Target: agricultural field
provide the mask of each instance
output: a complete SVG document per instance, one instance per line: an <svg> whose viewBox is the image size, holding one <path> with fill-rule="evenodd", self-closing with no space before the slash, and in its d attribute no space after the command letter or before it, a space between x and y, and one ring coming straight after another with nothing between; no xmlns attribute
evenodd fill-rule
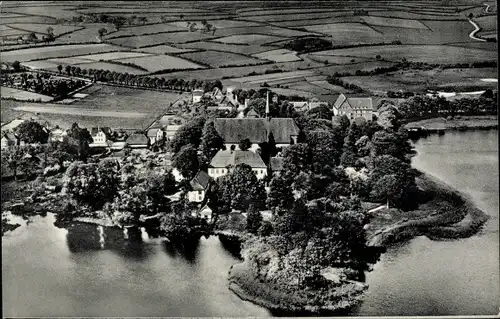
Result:
<svg viewBox="0 0 500 319"><path fill-rule="evenodd" d="M50 70L57 70L57 64L50 61L42 60L38 61L33 61L21 62L21 65L31 69L34 70L39 70L43 69ZM65 64L60 64L63 65Z"/></svg>
<svg viewBox="0 0 500 319"><path fill-rule="evenodd" d="M256 22L248 21L233 20L221 19L223 20L219 20L207 21L208 23L213 25L214 26L218 29L235 28L248 27L261 26L262 24ZM188 29L186 21L174 21L176 22L171 22L168 24L173 25L179 27L179 28ZM199 21L194 21L190 20L190 22L194 22L198 25L201 25L201 20Z"/></svg>
<svg viewBox="0 0 500 319"><path fill-rule="evenodd" d="M115 27L111 24L101 23L95 23L93 24L89 24L85 25L83 29L78 30L68 34L65 34L56 38L55 43L88 43L90 42L99 43L98 36L98 30L102 28L106 29L109 35L116 31Z"/></svg>
<svg viewBox="0 0 500 319"><path fill-rule="evenodd" d="M18 61L23 62L37 59L38 60L60 57L76 56L88 54L99 53L122 50L122 48L107 44L84 44L82 45L72 45L52 46L28 48L24 49L9 51L2 51L1 56L2 62L11 62Z"/></svg>
<svg viewBox="0 0 500 319"><path fill-rule="evenodd" d="M219 37L231 36L236 35L255 34L259 34L272 36L285 37L298 37L316 35L314 32L310 32L291 29L283 28L268 25L266 26L247 27L229 28L225 29L217 30L215 34Z"/></svg>
<svg viewBox="0 0 500 319"><path fill-rule="evenodd" d="M55 24L57 19L45 16L15 16L17 17L12 17L2 18L0 22L0 23L5 24L25 23L29 23L38 24L38 23L45 24Z"/></svg>
<svg viewBox="0 0 500 319"><path fill-rule="evenodd" d="M482 35L489 32L493 31L497 32L497 17L494 15L488 15L490 16L486 16L473 19L481 28L482 29L479 33L479 35Z"/></svg>
<svg viewBox="0 0 500 319"><path fill-rule="evenodd" d="M177 26L169 24L151 24L153 25L148 25L128 27L123 28L116 32L112 33L105 37L105 38L109 39L113 38L129 36L137 36L147 34L152 34L169 32L186 31L187 29L185 26L181 28Z"/></svg>
<svg viewBox="0 0 500 319"><path fill-rule="evenodd" d="M177 44L177 46L186 49L194 49L209 50L222 51L234 53L245 54L253 54L275 49L274 47L262 45L250 45L230 44L226 44L217 42L209 41L201 41L197 42L194 42L182 44Z"/></svg>
<svg viewBox="0 0 500 319"><path fill-rule="evenodd" d="M464 20L464 16L459 14L450 16L444 15L427 14L411 12L403 11L388 10L386 11L370 11L369 14L372 17L380 17L399 18L404 19L427 20L436 20L440 21L445 20Z"/></svg>
<svg viewBox="0 0 500 319"><path fill-rule="evenodd" d="M150 56L135 58L121 59L120 62L127 63L132 63L145 69L151 72L156 72L162 70L188 69L197 69L204 68L203 66L181 58L173 56L165 55L153 55L155 56Z"/></svg>
<svg viewBox="0 0 500 319"><path fill-rule="evenodd" d="M362 58L355 56L338 56L334 55L322 54L322 52L318 52L316 53L308 54L307 57L312 60L318 62L326 64L330 64L341 65L350 64L375 60L375 58ZM326 63L324 62L327 61Z"/></svg>
<svg viewBox="0 0 500 319"><path fill-rule="evenodd" d="M119 65L111 63L101 62L92 62L94 63L89 63L71 64L72 66L79 67L83 69L107 70L113 72L134 74L139 75L148 73L149 72L133 67L134 66ZM56 67L51 70L56 71Z"/></svg>
<svg viewBox="0 0 500 319"><path fill-rule="evenodd" d="M116 45L129 47L134 48L139 48L148 46L152 46L156 44L184 43L192 41L198 41L215 38L215 37L207 34L203 34L199 32L189 32L187 31L183 32L161 33L152 35L136 36L110 39L106 41Z"/></svg>
<svg viewBox="0 0 500 319"><path fill-rule="evenodd" d="M28 101L33 100L37 101L46 102L53 100L53 97L40 94L32 92L21 90L13 88L7 87L2 86L1 89L0 95L4 98L13 98L17 100L21 100Z"/></svg>
<svg viewBox="0 0 500 319"><path fill-rule="evenodd" d="M394 65L395 63L391 62L379 61L373 62L362 62L350 64L342 65L335 65L320 67L315 69L317 74L326 75L333 75L336 73L347 73L354 74L357 70L364 71L371 71L377 68L386 68Z"/></svg>
<svg viewBox="0 0 500 319"><path fill-rule="evenodd" d="M331 37L332 41L335 45L355 44L378 43L383 42L385 38L384 34L364 24L358 23L332 23L330 24L303 26L304 29L315 32L325 34Z"/></svg>
<svg viewBox="0 0 500 319"><path fill-rule="evenodd" d="M301 60L301 58L297 56L297 52L288 50L286 49L278 49L255 54L253 54L253 56L260 59L264 59L276 62L288 62L297 61Z"/></svg>
<svg viewBox="0 0 500 319"><path fill-rule="evenodd" d="M216 51L202 51L198 52L179 54L179 56L196 62L216 68L226 66L233 66L254 65L268 63L268 61L243 55L232 53Z"/></svg>
<svg viewBox="0 0 500 319"><path fill-rule="evenodd" d="M151 56L151 54L148 54L136 52L123 52L117 51L119 52L113 52L94 54L87 55L81 56L77 56L74 58L78 58L96 61L103 60L117 60L131 58L137 58L142 57Z"/></svg>
<svg viewBox="0 0 500 319"><path fill-rule="evenodd" d="M364 16L361 18L366 24L374 26L380 26L397 27L402 28L423 29L427 29L427 26L421 22L417 20L382 17L368 16Z"/></svg>
<svg viewBox="0 0 500 319"><path fill-rule="evenodd" d="M273 42L279 41L284 39L283 37L273 36L258 34L245 34L241 35L237 35L229 36L221 38L214 39L213 41L223 43L229 44L252 45L260 45Z"/></svg>
<svg viewBox="0 0 500 319"><path fill-rule="evenodd" d="M373 58L380 54L382 59L395 62L405 58L409 61L416 62L422 62L443 64L460 63L464 63L478 61L492 61L496 60L496 54L493 52L479 49L469 48L463 48L439 45L393 45L391 46L375 46L363 48L363 51L358 48L341 49L324 51L316 54L339 56L350 56L362 58Z"/></svg>
<svg viewBox="0 0 500 319"><path fill-rule="evenodd" d="M53 31L53 35L57 36L61 34L70 33L82 29L82 27L66 25L48 24L41 24L20 23L16 24L9 24L8 26L12 28L29 32L34 32L47 34L50 27Z"/></svg>
<svg viewBox="0 0 500 319"><path fill-rule="evenodd" d="M372 76L351 76L341 78L346 82L360 86L376 93L382 93L389 90L394 91L400 90L418 92L425 92L428 87L438 88L452 88L467 91L471 88L476 91L479 90L484 90L488 88L496 88L497 82L482 81L486 78L497 78L497 73L495 68L482 68L480 69L452 69L421 71L423 70L401 71L395 72L388 74Z"/></svg>
<svg viewBox="0 0 500 319"><path fill-rule="evenodd" d="M145 53L160 54L173 54L191 52L196 50L194 49L184 49L171 46L167 45L159 45L155 46L136 49L132 50L132 51Z"/></svg>

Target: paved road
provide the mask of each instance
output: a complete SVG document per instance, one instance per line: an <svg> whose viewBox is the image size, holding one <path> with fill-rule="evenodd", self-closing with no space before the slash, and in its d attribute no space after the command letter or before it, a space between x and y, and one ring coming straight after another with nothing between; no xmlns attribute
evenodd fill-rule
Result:
<svg viewBox="0 0 500 319"><path fill-rule="evenodd" d="M467 20L476 28L469 34L469 36L471 39L483 42L486 42L486 40L481 38L479 38L475 36L476 34L480 29L480 28L477 23L470 19Z"/></svg>

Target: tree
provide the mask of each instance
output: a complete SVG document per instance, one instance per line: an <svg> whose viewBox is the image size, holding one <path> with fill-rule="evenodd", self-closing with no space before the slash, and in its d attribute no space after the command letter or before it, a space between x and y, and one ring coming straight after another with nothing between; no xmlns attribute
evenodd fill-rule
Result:
<svg viewBox="0 0 500 319"><path fill-rule="evenodd" d="M54 30L50 25L46 30L48 35L53 35L53 30Z"/></svg>
<svg viewBox="0 0 500 319"><path fill-rule="evenodd" d="M291 208L294 202L294 198L291 186L282 176L274 176L271 180L269 185L270 189L269 193L267 197L267 205L270 209L275 210L285 210Z"/></svg>
<svg viewBox="0 0 500 319"><path fill-rule="evenodd" d="M68 132L69 143L76 145L78 149L78 156L81 160L85 161L87 159L89 147L89 144L93 142L90 132L85 128L80 128L77 123L73 123L72 126Z"/></svg>
<svg viewBox="0 0 500 319"><path fill-rule="evenodd" d="M322 104L320 106L310 110L306 112L306 116L309 118L314 119L320 119L331 120L333 116L333 113L327 105Z"/></svg>
<svg viewBox="0 0 500 319"><path fill-rule="evenodd" d="M247 214L247 221L246 230L251 233L256 234L262 224L262 216L259 210L252 204L248 207Z"/></svg>
<svg viewBox="0 0 500 319"><path fill-rule="evenodd" d="M12 66L15 72L19 72L21 68L20 62L16 60L16 62L15 60L12 64Z"/></svg>
<svg viewBox="0 0 500 319"><path fill-rule="evenodd" d="M66 65L65 68L65 72L68 74L66 75L71 75L71 67L70 65Z"/></svg>
<svg viewBox="0 0 500 319"><path fill-rule="evenodd" d="M203 128L205 123L206 119L202 117L195 117L185 124L177 131L172 140L171 146L174 153L177 153L182 147L186 145L191 144L196 148L200 145Z"/></svg>
<svg viewBox="0 0 500 319"><path fill-rule="evenodd" d="M372 190L370 195L374 198L384 199L387 204L387 208L389 208L389 201L395 197L401 190L402 185L401 184L401 180L399 180L395 174L389 174L391 175L386 175L377 180L372 186Z"/></svg>
<svg viewBox="0 0 500 319"><path fill-rule="evenodd" d="M184 146L176 153L174 155L172 159L172 163L173 167L177 168L182 175L187 179L191 179L195 176L198 171L200 165L198 160L197 149L194 145L190 144Z"/></svg>
<svg viewBox="0 0 500 319"><path fill-rule="evenodd" d="M60 74L62 74L62 69L63 69L62 65L58 65L57 68Z"/></svg>
<svg viewBox="0 0 500 319"><path fill-rule="evenodd" d="M238 164L230 174L228 174L228 178L223 180L221 187L223 190L223 196L230 199L232 208L243 211L247 210L251 203L256 207L254 208L261 210L265 208L266 194L263 183L259 181L249 165L243 164Z"/></svg>
<svg viewBox="0 0 500 319"><path fill-rule="evenodd" d="M210 159L224 146L224 142L216 130L213 121L207 121L204 125L202 132L201 141L201 146L200 144L201 149L207 158Z"/></svg>
<svg viewBox="0 0 500 319"><path fill-rule="evenodd" d="M19 125L16 130L17 135L20 141L31 144L36 143L46 143L48 138L48 134L42 125L35 121L25 121Z"/></svg>
<svg viewBox="0 0 500 319"><path fill-rule="evenodd" d="M107 34L107 29L103 28L99 28L101 29L98 29L98 34L100 39L101 38L106 34Z"/></svg>
<svg viewBox="0 0 500 319"><path fill-rule="evenodd" d="M350 122L348 117L345 114L340 117L340 126L343 131L347 131L347 130L350 126Z"/></svg>
<svg viewBox="0 0 500 319"><path fill-rule="evenodd" d="M15 180L17 180L17 172L24 154L20 147L17 146L7 151L2 151L2 158L4 159L3 155L6 155L5 159L7 164L7 165L12 172Z"/></svg>
<svg viewBox="0 0 500 319"><path fill-rule="evenodd" d="M379 115L377 121L379 125L386 129L398 130L401 125L401 116L399 112L395 106L390 102L384 102L378 111Z"/></svg>
<svg viewBox="0 0 500 319"><path fill-rule="evenodd" d="M252 145L249 139L247 138L239 142L238 147L239 145L240 150L245 151L249 149Z"/></svg>
<svg viewBox="0 0 500 319"><path fill-rule="evenodd" d="M35 32L31 32L28 37L28 39L30 42L34 42L38 40L38 37L37 37Z"/></svg>
<svg viewBox="0 0 500 319"><path fill-rule="evenodd" d="M180 14L180 19L183 20L184 18L184 14Z"/></svg>

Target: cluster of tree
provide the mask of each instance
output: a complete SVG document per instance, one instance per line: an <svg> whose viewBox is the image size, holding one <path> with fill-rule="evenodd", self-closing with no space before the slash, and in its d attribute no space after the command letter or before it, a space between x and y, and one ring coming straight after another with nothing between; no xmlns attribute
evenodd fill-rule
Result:
<svg viewBox="0 0 500 319"><path fill-rule="evenodd" d="M70 21L76 23L108 23L113 24L118 31L122 26L126 24L131 25L137 25L135 24L143 25L147 23L148 21L147 17L134 15L129 16L111 15L106 14L88 13L90 14L76 16L72 17Z"/></svg>
<svg viewBox="0 0 500 319"><path fill-rule="evenodd" d="M50 73L33 73L2 74L0 78L0 83L5 86L13 86L16 81L20 80L20 84L22 89L45 95L56 97L63 97L77 89L86 85L87 84L84 80L68 79L55 79Z"/></svg>
<svg viewBox="0 0 500 319"><path fill-rule="evenodd" d="M35 32L31 32L26 36L28 37L19 36L15 39L19 42L26 43L33 43L44 42L48 44L49 43L55 41L55 36L53 32L53 28L49 26L46 30L46 34L43 35L41 39L40 40ZM2 38L4 42L8 40L8 36L3 36Z"/></svg>
<svg viewBox="0 0 500 319"><path fill-rule="evenodd" d="M479 98L463 98L449 101L442 97L417 96L407 100L398 106L399 111L402 117L408 120L441 116L470 115L493 115L497 114L497 93L493 93L491 89L487 89Z"/></svg>
<svg viewBox="0 0 500 319"><path fill-rule="evenodd" d="M360 93L365 91L360 87L354 84L351 84L344 81L340 78L333 76L328 76L327 78L327 82L333 85L336 85L341 86L346 89L350 90L356 93Z"/></svg>
<svg viewBox="0 0 500 319"><path fill-rule="evenodd" d="M187 26L190 32L194 32L199 30L202 34L203 33L211 32L213 36L218 28L216 26L209 23L208 23L206 19L203 19L201 22L202 27L200 28L198 28L196 22L193 22L187 21Z"/></svg>
<svg viewBox="0 0 500 319"><path fill-rule="evenodd" d="M396 91L398 92L390 91L390 90L386 92L387 97L392 98L406 98L412 97L416 95L412 92L404 91Z"/></svg>
<svg viewBox="0 0 500 319"><path fill-rule="evenodd" d="M331 41L326 40L322 38L314 37L308 37L306 38L298 38L290 41L284 44L283 47L290 50L300 52L298 53L307 52L318 51L330 49L333 47Z"/></svg>

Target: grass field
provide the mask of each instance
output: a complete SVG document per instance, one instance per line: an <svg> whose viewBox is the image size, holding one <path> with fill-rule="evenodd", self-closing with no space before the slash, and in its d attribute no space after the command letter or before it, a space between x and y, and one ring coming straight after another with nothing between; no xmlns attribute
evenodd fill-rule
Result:
<svg viewBox="0 0 500 319"><path fill-rule="evenodd" d="M496 60L496 54L490 51L472 48L463 48L440 45L393 45L391 46L380 46L366 47L361 50L357 48L341 49L324 51L316 54L340 56L350 56L362 58L373 58L380 54L383 59L390 61L399 61L403 58L415 62L440 63L446 64L457 63L463 63L488 60Z"/></svg>
<svg viewBox="0 0 500 319"><path fill-rule="evenodd" d="M117 45L124 46L134 48L138 48L146 46L151 46L157 44L179 43L183 43L193 41L197 41L214 38L215 37L207 34L203 34L199 32L187 32L182 32L162 33L158 34L150 35L127 37L110 39L106 41Z"/></svg>
<svg viewBox="0 0 500 319"><path fill-rule="evenodd" d="M232 28L245 27L259 26L262 24L255 22L250 21L230 20L225 19L219 20L215 20L211 21L207 19L209 24L210 23L218 29ZM188 29L186 21L174 21L176 22L171 22L168 24L173 25L184 29ZM190 22L194 22L198 24L196 25L201 25L201 21L191 21L190 19Z"/></svg>
<svg viewBox="0 0 500 319"><path fill-rule="evenodd" d="M151 54L147 54L138 52L124 52L116 51L118 52L113 52L94 54L79 56L75 57L78 58L96 61L103 60L115 60L131 58L137 58L151 56Z"/></svg>
<svg viewBox="0 0 500 319"><path fill-rule="evenodd" d="M342 65L337 65L321 67L315 69L315 73L323 75L333 75L337 72L342 73L344 72L354 74L356 70L366 71L370 71L380 67L389 67L395 64L392 62L376 61L374 62L361 62L352 64Z"/></svg>
<svg viewBox="0 0 500 319"><path fill-rule="evenodd" d="M49 24L56 23L56 19L54 18L42 16L18 16L20 17L16 17L2 18L0 22L0 23L5 24L27 23L32 23L34 24L39 23L45 23Z"/></svg>
<svg viewBox="0 0 500 319"><path fill-rule="evenodd" d="M108 36L106 36L106 39L113 38L124 36L135 36L147 34L166 32L185 31L186 27L180 27L169 24L154 24L152 25L148 25L128 27L123 28L116 32L112 33Z"/></svg>
<svg viewBox="0 0 500 319"><path fill-rule="evenodd" d="M53 62L44 60L39 60L41 61L34 61L22 62L21 65L35 70L40 69L51 69L56 70L58 64L57 64Z"/></svg>
<svg viewBox="0 0 500 319"><path fill-rule="evenodd" d="M362 20L366 23L373 26L384 26L404 28L421 29L427 29L426 25L417 20L407 19L408 18L403 19L395 18L384 17L366 16L362 16Z"/></svg>
<svg viewBox="0 0 500 319"><path fill-rule="evenodd" d="M204 64L210 65L212 67L232 66L249 65L254 65L261 64L269 62L268 61L256 58L254 58L238 54L225 52L213 51L203 51L201 52L196 52L180 54L179 56L197 62Z"/></svg>
<svg viewBox="0 0 500 319"><path fill-rule="evenodd" d="M302 60L297 56L297 52L288 50L286 49L279 49L275 50L272 50L252 55L257 58L262 59L270 60L276 62L286 62L297 61Z"/></svg>
<svg viewBox="0 0 500 319"><path fill-rule="evenodd" d="M497 29L497 17L493 15L489 15L491 16L487 16L476 18L473 20L485 31L496 31Z"/></svg>
<svg viewBox="0 0 500 319"><path fill-rule="evenodd" d="M89 24L85 25L83 29L75 31L69 34L66 34L56 38L55 43L68 43L89 42L98 42L97 38L98 34L98 30L102 28L106 29L110 33L117 30L115 28L112 24L100 23Z"/></svg>
<svg viewBox="0 0 500 319"><path fill-rule="evenodd" d="M138 52L143 52L157 54L175 54L180 53L191 52L195 50L193 49L184 49L171 46L167 45L159 45L155 46L136 49L132 50Z"/></svg>
<svg viewBox="0 0 500 319"><path fill-rule="evenodd" d="M496 87L498 83L481 81L481 79L488 78L497 78L497 73L495 68L482 68L480 69L452 69L423 71L419 70L405 71L400 71L382 75L372 76L352 76L341 78L347 82L366 88L372 91L385 92L389 90L394 91L400 90L418 92L425 92L427 87L453 87L459 90L464 87L473 86L483 89Z"/></svg>
<svg viewBox="0 0 500 319"><path fill-rule="evenodd" d="M330 36L334 45L355 44L375 43L384 42L384 36L382 33L378 32L366 25L359 23L333 23L330 24L303 26L306 30L325 34Z"/></svg>
<svg viewBox="0 0 500 319"><path fill-rule="evenodd" d="M271 50L275 47L260 45L250 45L248 46L244 45L226 44L217 42L207 41L201 41L195 42L182 44L178 44L179 47L185 48L209 50L223 51L242 54L253 54L265 51Z"/></svg>
<svg viewBox="0 0 500 319"><path fill-rule="evenodd" d="M0 35L1 37L8 36L12 37L15 36L26 35L30 33L30 32L23 30L16 29L8 27L9 26L3 26L6 27L1 30L0 31ZM40 38L44 35L40 33L36 33L37 37Z"/></svg>
<svg viewBox="0 0 500 319"><path fill-rule="evenodd" d="M120 62L127 63L132 63L148 70L151 72L154 72L167 69L199 69L204 67L200 65L186 60L178 57L166 55L154 55L150 56L135 58L121 59Z"/></svg>
<svg viewBox="0 0 500 319"><path fill-rule="evenodd" d="M279 41L284 39L283 37L273 36L258 34L245 34L241 35L236 35L215 39L213 41L222 43L233 44L259 45L265 44L267 43Z"/></svg>
<svg viewBox="0 0 500 319"><path fill-rule="evenodd" d="M11 28L23 30L30 32L44 33L47 34L47 29L52 28L55 36L57 36L64 33L68 33L72 32L76 30L82 29L82 27L66 25L48 24L31 24L27 23L23 24L19 23L17 24L11 24L9 25Z"/></svg>
<svg viewBox="0 0 500 319"><path fill-rule="evenodd" d="M100 70L98 69L107 70L113 72L126 73L139 75L147 73L146 71L136 68L129 66L113 64L114 63L98 62L93 62L89 63L71 64L70 65L84 69L93 69ZM56 71L56 68L53 68L53 71Z"/></svg>
<svg viewBox="0 0 500 319"><path fill-rule="evenodd" d="M2 52L1 55L2 62L27 61L38 59L46 59L58 57L73 56L121 50L121 48L107 44L84 44L80 45L73 45L51 46L30 48L12 51Z"/></svg>
<svg viewBox="0 0 500 319"><path fill-rule="evenodd" d="M91 63L95 62L95 61L78 56L76 57L61 58L47 59L49 60L33 61L34 62L49 62L57 65L61 64L62 65L71 65L76 64Z"/></svg>
<svg viewBox="0 0 500 319"><path fill-rule="evenodd" d="M53 100L53 97L40 94L32 92L15 89L16 88L4 87L2 85L0 95L4 98L13 98L17 100L22 100L26 101L31 100L38 100L42 102L47 102Z"/></svg>
<svg viewBox="0 0 500 319"><path fill-rule="evenodd" d="M440 21L445 20L462 20L465 18L461 15L445 16L441 15L439 16L419 13L402 11L389 10L387 11L373 11L369 12L370 16L398 18L406 19L425 20L436 20Z"/></svg>
<svg viewBox="0 0 500 319"><path fill-rule="evenodd" d="M368 61L372 61L376 59L374 58L362 58L355 56L337 56L325 54L323 54L320 52L319 52L307 55L309 59L311 59L315 61L323 63L326 61L330 64L334 64L341 65L350 64Z"/></svg>
<svg viewBox="0 0 500 319"><path fill-rule="evenodd" d="M230 28L217 30L215 34L216 36L221 37L238 35L253 34L260 34L272 36L287 37L295 37L310 36L316 34L312 32L276 27L276 26L267 25L265 26L246 27Z"/></svg>

